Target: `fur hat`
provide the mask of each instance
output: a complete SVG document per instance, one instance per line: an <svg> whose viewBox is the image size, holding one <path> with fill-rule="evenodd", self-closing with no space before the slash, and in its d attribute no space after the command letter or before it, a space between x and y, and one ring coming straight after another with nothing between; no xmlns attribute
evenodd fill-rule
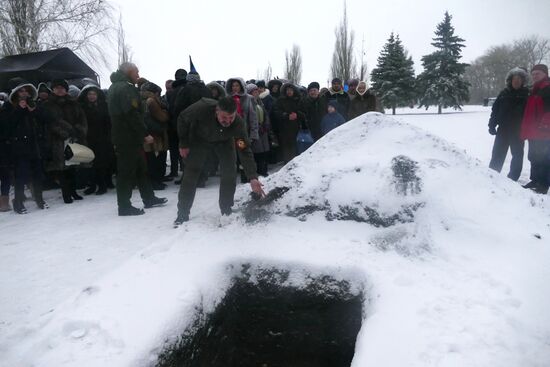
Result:
<svg viewBox="0 0 550 367"><path fill-rule="evenodd" d="M259 80L254 84L256 84L258 88L264 88L264 89L266 88L266 84L264 80Z"/></svg>
<svg viewBox="0 0 550 367"><path fill-rule="evenodd" d="M527 82L528 76L527 71L524 69L519 67L515 67L509 71L506 77L506 85L511 88L512 78L515 76L520 76L522 80L522 86L525 86Z"/></svg>
<svg viewBox="0 0 550 367"><path fill-rule="evenodd" d="M317 82L312 82L308 85L307 90L308 91L315 88L319 90L320 88L320 84Z"/></svg>
<svg viewBox="0 0 550 367"><path fill-rule="evenodd" d="M544 72L547 76L548 74L548 66L544 64L538 64L532 67L531 72L538 70Z"/></svg>
<svg viewBox="0 0 550 367"><path fill-rule="evenodd" d="M64 88L68 93L69 89L69 85L67 81L63 79L54 79L50 84L51 89L53 90L55 87L60 86Z"/></svg>
<svg viewBox="0 0 550 367"><path fill-rule="evenodd" d="M154 94L161 93L162 91L161 87L152 82L148 82L150 81L143 83L140 89L143 92L150 92Z"/></svg>

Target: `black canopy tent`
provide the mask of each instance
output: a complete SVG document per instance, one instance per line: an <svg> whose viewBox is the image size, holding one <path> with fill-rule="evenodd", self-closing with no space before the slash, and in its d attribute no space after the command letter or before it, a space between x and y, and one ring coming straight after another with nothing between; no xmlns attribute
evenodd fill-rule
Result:
<svg viewBox="0 0 550 367"><path fill-rule="evenodd" d="M0 60L0 90L8 90L8 81L15 77L21 77L37 86L41 82L47 82L56 79L65 79L80 87L78 81L84 78L90 78L98 83L98 74L68 48L58 49L17 55L7 56Z"/></svg>

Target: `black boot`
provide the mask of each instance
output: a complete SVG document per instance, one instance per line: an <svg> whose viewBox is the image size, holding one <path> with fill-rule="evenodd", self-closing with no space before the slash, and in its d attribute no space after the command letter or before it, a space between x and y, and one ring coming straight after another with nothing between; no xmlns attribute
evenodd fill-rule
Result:
<svg viewBox="0 0 550 367"><path fill-rule="evenodd" d="M185 214L178 214L178 215L175 221L174 222L174 226L176 227L184 223L185 222L189 221L189 215Z"/></svg>
<svg viewBox="0 0 550 367"><path fill-rule="evenodd" d="M144 207L148 209L149 208L161 206L167 203L167 199L165 198L154 197L152 198L147 200L143 200L144 204Z"/></svg>
<svg viewBox="0 0 550 367"><path fill-rule="evenodd" d="M19 214L27 214L27 210L24 205L23 202L24 201L14 199L12 202L14 212L18 213Z"/></svg>
<svg viewBox="0 0 550 367"><path fill-rule="evenodd" d="M84 195L90 195L96 192L96 186L97 185L93 184L89 186L87 186L89 187L84 190Z"/></svg>
<svg viewBox="0 0 550 367"><path fill-rule="evenodd" d="M536 188L538 184L537 183L536 181L531 181L525 185L523 185L523 188L527 189L531 189Z"/></svg>
<svg viewBox="0 0 550 367"><path fill-rule="evenodd" d="M128 206L130 207L119 207L118 210L118 215L121 216L136 216L145 214L145 211L142 209L136 208L132 206Z"/></svg>
<svg viewBox="0 0 550 367"><path fill-rule="evenodd" d="M100 186L96 192L95 194L98 195L102 195L106 193L107 193L107 189L106 186Z"/></svg>
<svg viewBox="0 0 550 367"><path fill-rule="evenodd" d="M73 190L71 194L72 199L77 200L83 200L83 197L79 195L76 191L77 190Z"/></svg>

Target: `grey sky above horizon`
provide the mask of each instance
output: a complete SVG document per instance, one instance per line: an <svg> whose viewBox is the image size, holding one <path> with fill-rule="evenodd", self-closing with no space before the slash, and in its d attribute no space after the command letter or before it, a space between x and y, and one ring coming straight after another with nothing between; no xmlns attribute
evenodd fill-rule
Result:
<svg viewBox="0 0 550 367"><path fill-rule="evenodd" d="M328 83L335 38L334 31L342 18L344 1L283 0L273 1L257 0L223 1L212 0L192 1L163 0L142 2L127 0L112 0L113 4L120 9L127 42L131 46L133 59L140 69L140 75L164 87L164 81L173 78L177 68L189 69L188 55L192 56L194 64L204 81L223 80L237 76L247 79L256 78L271 63L274 76L284 77L285 50L290 50L293 44L300 45L303 61L302 86L316 80L323 86ZM359 58L363 38L369 72L374 68L381 49L392 31L399 34L405 47L413 58L417 73L422 70L420 57L433 51L431 43L437 23L442 22L446 9L452 16L456 34L464 39L463 62L471 62L489 48L534 34L550 38L550 29L548 22L550 11L550 0L466 0L454 1L418 0L414 1L400 0L373 1L369 0L347 0L349 24L355 32L356 52ZM109 74L117 67L113 64L99 71L103 86L109 86ZM117 60L115 51L110 59Z"/></svg>

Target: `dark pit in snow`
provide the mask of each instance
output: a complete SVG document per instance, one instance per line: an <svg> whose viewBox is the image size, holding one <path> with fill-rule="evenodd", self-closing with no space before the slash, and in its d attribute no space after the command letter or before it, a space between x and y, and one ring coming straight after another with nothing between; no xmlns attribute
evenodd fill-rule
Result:
<svg viewBox="0 0 550 367"><path fill-rule="evenodd" d="M287 367L349 367L353 358L356 338L361 326L363 295L352 294L349 283L325 276L312 279L305 288L297 288L283 284L289 272L271 269L254 276L254 282L247 275L235 279L225 297L212 314L199 317L194 327L187 331L178 343L168 348L160 357L157 367L170 367L205 366L212 367Z"/></svg>

